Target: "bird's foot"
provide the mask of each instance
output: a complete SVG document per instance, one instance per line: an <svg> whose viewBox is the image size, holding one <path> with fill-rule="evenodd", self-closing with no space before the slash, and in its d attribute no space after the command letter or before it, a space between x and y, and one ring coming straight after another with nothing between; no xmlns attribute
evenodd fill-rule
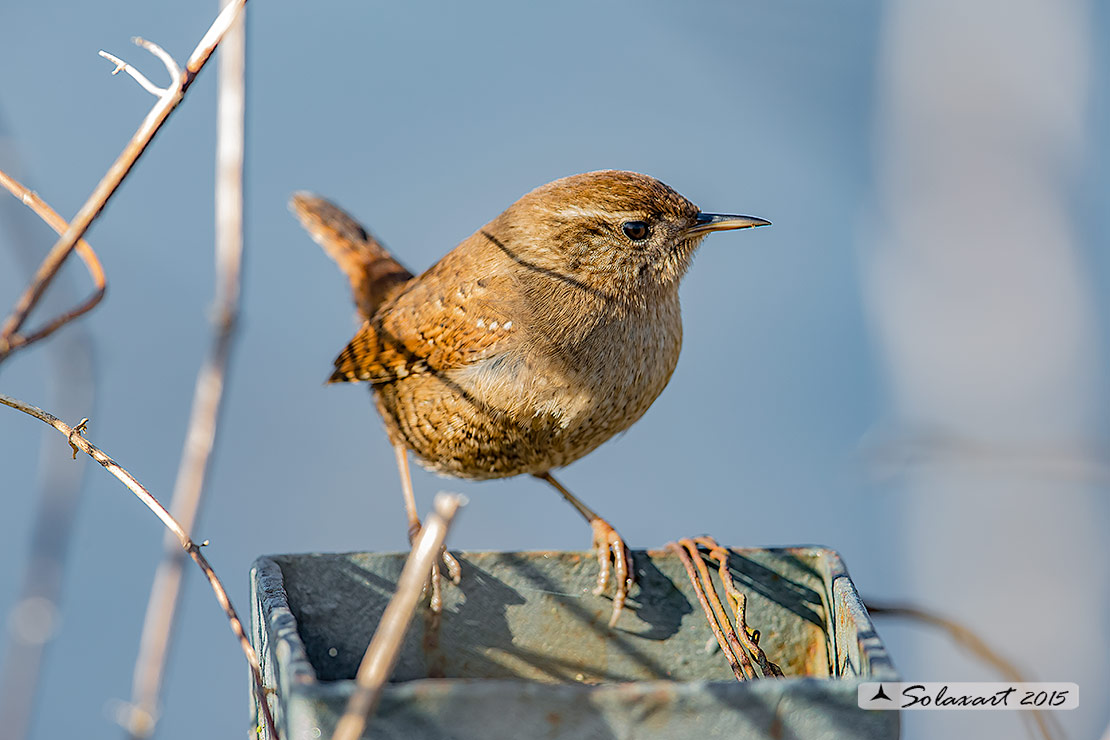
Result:
<svg viewBox="0 0 1110 740"><path fill-rule="evenodd" d="M593 546L597 555L599 567L597 584L593 592L597 596L605 592L612 577L614 584L613 609L609 623L610 628L616 625L634 580L631 552L621 537L609 523L599 517L590 521L593 532Z"/></svg>
<svg viewBox="0 0 1110 740"><path fill-rule="evenodd" d="M445 548L441 548L439 561L433 563L429 579L425 586L425 595L430 592L429 603L430 610L437 614L442 611L442 569L445 569L449 580L457 586L461 580L461 567L457 559ZM422 527L418 523L410 527L409 534L410 545L414 542Z"/></svg>

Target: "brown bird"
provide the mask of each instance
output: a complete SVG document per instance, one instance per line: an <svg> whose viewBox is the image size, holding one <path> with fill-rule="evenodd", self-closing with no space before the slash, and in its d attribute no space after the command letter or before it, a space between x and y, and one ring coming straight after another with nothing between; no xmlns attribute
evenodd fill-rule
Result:
<svg viewBox="0 0 1110 740"><path fill-rule="evenodd" d="M600 567L596 593L605 592L612 571L616 581L611 625L616 623L633 580L629 550L614 528L561 485L550 472L579 459L639 419L665 387L678 361L682 335L678 286L699 244L709 232L770 224L756 217L706 213L657 179L631 172L601 171L563 178L531 191L416 278L356 222L328 201L299 192L290 206L311 235L346 272L364 324L337 359L329 382L368 381L396 453L412 538L420 526L409 474L407 451L411 450L425 467L442 474L475 480L531 474L552 484L591 524ZM457 582L458 564L446 554L448 572ZM438 604L438 571L433 573L433 607Z"/></svg>

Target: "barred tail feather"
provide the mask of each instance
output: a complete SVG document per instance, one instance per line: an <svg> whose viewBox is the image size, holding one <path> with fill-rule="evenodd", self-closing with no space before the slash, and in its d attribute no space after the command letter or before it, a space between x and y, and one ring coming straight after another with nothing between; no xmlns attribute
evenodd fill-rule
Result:
<svg viewBox="0 0 1110 740"><path fill-rule="evenodd" d="M381 304L394 294L414 276L402 265L368 232L352 217L330 201L307 192L297 192L290 200L290 209L310 235L338 265L349 281L353 300L363 320L371 318Z"/></svg>

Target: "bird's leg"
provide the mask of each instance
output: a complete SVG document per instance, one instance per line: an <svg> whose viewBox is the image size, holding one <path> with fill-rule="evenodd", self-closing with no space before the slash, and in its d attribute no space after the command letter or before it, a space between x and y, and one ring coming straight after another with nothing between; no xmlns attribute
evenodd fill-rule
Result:
<svg viewBox="0 0 1110 740"><path fill-rule="evenodd" d="M411 545L422 528L417 511L406 449L403 445L394 445L395 453L409 525L408 536ZM439 563L434 561L430 577L431 593L429 605L433 612L438 612L442 609L441 578ZM441 550L440 557L446 567L449 579L457 585L461 579L461 569L457 560L445 548Z"/></svg>
<svg viewBox="0 0 1110 740"><path fill-rule="evenodd" d="M403 445L398 444L394 446L395 455L402 487L404 502L409 525L408 536L411 543L422 528L417 511L406 449Z"/></svg>
<svg viewBox="0 0 1110 740"><path fill-rule="evenodd" d="M634 579L631 552L621 537L612 526L576 497L548 472L534 475L553 486L589 523L593 531L593 546L597 555L599 566L599 573L594 593L599 595L605 591L609 584L611 571L615 577L613 604L613 610L609 623L611 627L615 625L622 611Z"/></svg>

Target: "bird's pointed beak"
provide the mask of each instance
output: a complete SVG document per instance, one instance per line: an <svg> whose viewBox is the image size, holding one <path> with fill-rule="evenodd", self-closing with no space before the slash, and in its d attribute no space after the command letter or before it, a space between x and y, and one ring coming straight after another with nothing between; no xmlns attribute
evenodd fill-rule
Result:
<svg viewBox="0 0 1110 740"><path fill-rule="evenodd" d="M740 215L715 214L702 212L697 215L695 224L685 231L687 236L696 235L716 231L740 229L771 225L770 221L756 217Z"/></svg>

